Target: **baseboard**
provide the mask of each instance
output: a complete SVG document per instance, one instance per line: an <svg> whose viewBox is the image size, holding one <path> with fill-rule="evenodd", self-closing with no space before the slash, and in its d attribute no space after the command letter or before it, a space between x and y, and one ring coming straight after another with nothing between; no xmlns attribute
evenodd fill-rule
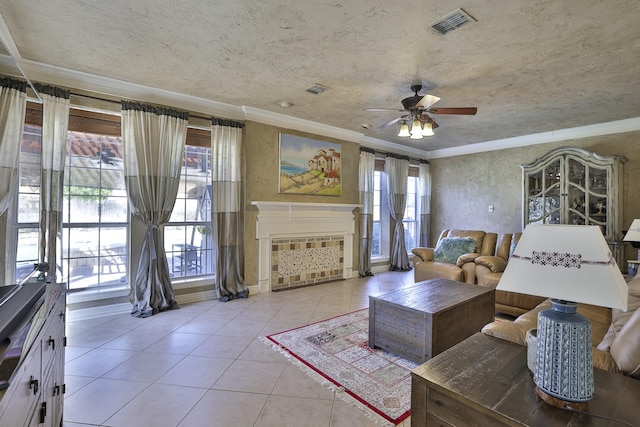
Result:
<svg viewBox="0 0 640 427"><path fill-rule="evenodd" d="M105 305L73 310L73 321L91 319L115 315L130 314L132 309L132 303L119 303L117 304L109 304Z"/></svg>
<svg viewBox="0 0 640 427"><path fill-rule="evenodd" d="M196 292L177 295L175 297L176 301L179 305L184 304L194 303L208 300L212 300L216 299L216 293L212 289L207 291Z"/></svg>

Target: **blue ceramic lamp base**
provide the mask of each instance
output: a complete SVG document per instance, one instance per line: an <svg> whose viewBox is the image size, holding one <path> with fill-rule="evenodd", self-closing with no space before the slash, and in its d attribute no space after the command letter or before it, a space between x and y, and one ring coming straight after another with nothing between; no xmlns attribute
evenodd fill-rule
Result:
<svg viewBox="0 0 640 427"><path fill-rule="evenodd" d="M557 407L581 410L587 410L588 402L594 395L591 338L591 325L588 319L576 313L577 303L558 300L551 300L552 308L540 312L538 316L538 338L534 376L538 396L549 404Z"/></svg>

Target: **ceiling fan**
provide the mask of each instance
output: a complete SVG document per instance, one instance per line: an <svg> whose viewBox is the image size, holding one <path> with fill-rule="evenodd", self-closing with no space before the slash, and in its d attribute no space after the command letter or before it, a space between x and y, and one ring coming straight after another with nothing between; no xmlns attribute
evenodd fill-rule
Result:
<svg viewBox="0 0 640 427"><path fill-rule="evenodd" d="M401 102L404 109L367 108L366 111L378 112L385 111L397 111L408 112L376 128L376 130L382 130L398 122L402 123L399 136L408 136L414 139L420 139L424 136L428 136L433 135L432 130L439 126L429 114L475 115L477 111L477 107L443 108L435 108L431 106L439 101L439 97L431 95L417 95L422 88L421 84L411 85L411 90L414 91L414 96L406 97ZM409 123L411 123L411 131L409 131Z"/></svg>

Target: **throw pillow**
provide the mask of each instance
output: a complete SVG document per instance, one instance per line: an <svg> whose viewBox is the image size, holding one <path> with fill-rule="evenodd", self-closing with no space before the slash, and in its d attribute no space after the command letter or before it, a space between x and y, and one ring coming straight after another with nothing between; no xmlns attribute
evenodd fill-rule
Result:
<svg viewBox="0 0 640 427"><path fill-rule="evenodd" d="M468 253L474 253L476 250L476 243L474 239L470 237L454 237L452 238L444 238L439 241L434 251L434 261L452 264L456 264L457 259L462 255Z"/></svg>

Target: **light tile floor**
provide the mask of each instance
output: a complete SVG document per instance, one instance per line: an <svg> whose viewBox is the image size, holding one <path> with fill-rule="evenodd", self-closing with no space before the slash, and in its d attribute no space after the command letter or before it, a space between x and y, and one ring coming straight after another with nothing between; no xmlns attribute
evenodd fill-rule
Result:
<svg viewBox="0 0 640 427"><path fill-rule="evenodd" d="M369 295L413 283L413 272L382 272L372 277L352 279L292 290L252 295L247 299L228 302L208 301L184 305L178 310L161 313L146 319L133 318L127 314L86 320L74 319L73 311L68 315L66 357L64 427L95 426L179 426L254 427L285 426L355 427L375 425L362 411L344 402L332 392L309 377L261 341L260 337L367 307ZM411 424L408 418L401 426L407 427Z"/></svg>

